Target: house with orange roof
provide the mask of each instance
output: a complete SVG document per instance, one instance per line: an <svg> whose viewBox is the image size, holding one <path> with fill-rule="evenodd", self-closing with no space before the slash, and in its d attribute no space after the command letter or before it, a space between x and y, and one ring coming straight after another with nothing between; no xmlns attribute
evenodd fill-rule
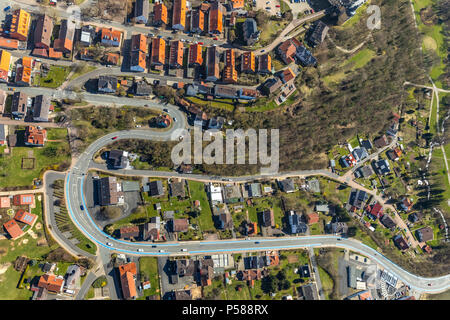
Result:
<svg viewBox="0 0 450 320"><path fill-rule="evenodd" d="M281 44L278 46L277 51L284 63L289 64L295 61L295 55L297 48L302 45L301 44L296 38L292 38L285 41Z"/></svg>
<svg viewBox="0 0 450 320"><path fill-rule="evenodd" d="M147 37L143 34L137 34L132 36L131 41L131 51L130 70L137 72L144 72L146 68L146 59L148 51L147 41Z"/></svg>
<svg viewBox="0 0 450 320"><path fill-rule="evenodd" d="M186 0L174 0L173 6L172 19L172 29L183 30L186 28Z"/></svg>
<svg viewBox="0 0 450 320"><path fill-rule="evenodd" d="M183 65L183 59L184 47L183 42L179 41L180 40L175 40L170 43L169 64L170 68L181 68Z"/></svg>
<svg viewBox="0 0 450 320"><path fill-rule="evenodd" d="M8 197L0 197L0 208L10 208L11 204L10 198Z"/></svg>
<svg viewBox="0 0 450 320"><path fill-rule="evenodd" d="M30 205L34 204L34 195L32 194L22 194L18 195L14 195L13 198L13 203L15 206L26 205Z"/></svg>
<svg viewBox="0 0 450 320"><path fill-rule="evenodd" d="M235 68L235 51L232 49L227 49L225 53L225 66L223 72L223 82L226 83L236 83L238 78L236 69Z"/></svg>
<svg viewBox="0 0 450 320"><path fill-rule="evenodd" d="M158 3L154 5L153 10L153 24L154 26L158 26L167 25L168 23L168 11L166 5L163 3Z"/></svg>
<svg viewBox="0 0 450 320"><path fill-rule="evenodd" d="M31 17L29 13L24 10L20 9L17 10L13 12L11 21L10 30L9 36L14 39L16 39L20 41L26 41L27 39L30 26Z"/></svg>
<svg viewBox="0 0 450 320"><path fill-rule="evenodd" d="M57 293L61 293L64 283L64 279L62 276L58 276L50 274L43 274L39 279L38 285L36 285L40 288L44 288L51 292Z"/></svg>
<svg viewBox="0 0 450 320"><path fill-rule="evenodd" d="M16 220L29 225L33 225L34 223L37 219L37 215L33 214L22 209L19 209L16 214L14 218Z"/></svg>
<svg viewBox="0 0 450 320"><path fill-rule="evenodd" d="M113 28L102 28L101 31L101 43L107 46L119 47L121 43L122 34L120 31L112 29Z"/></svg>
<svg viewBox="0 0 450 320"><path fill-rule="evenodd" d="M132 262L119 266L119 271L120 279L122 290L123 298L127 300L131 299L135 299L137 296L135 278L137 274L137 270L136 265L134 262Z"/></svg>
<svg viewBox="0 0 450 320"><path fill-rule="evenodd" d="M253 52L251 51L247 51L249 52L244 52L241 56L241 72L248 73L255 73L256 71L256 67L255 56Z"/></svg>
<svg viewBox="0 0 450 320"><path fill-rule="evenodd" d="M246 227L247 235L256 235L258 231L257 230L257 222L251 222L247 223Z"/></svg>
<svg viewBox="0 0 450 320"><path fill-rule="evenodd" d="M164 39L160 38L153 38L152 41L151 64L152 66L159 65L164 65L165 63L165 59L166 43Z"/></svg>
<svg viewBox="0 0 450 320"><path fill-rule="evenodd" d="M260 56L259 55L258 68L258 73L270 73L268 74L272 73L271 57L269 54L265 54Z"/></svg>
<svg viewBox="0 0 450 320"><path fill-rule="evenodd" d="M280 72L279 73L278 75L283 83L283 84L287 83L292 80L295 79L296 75L294 73L291 69L292 68L288 67Z"/></svg>
<svg viewBox="0 0 450 320"><path fill-rule="evenodd" d="M316 212L312 212L314 213L307 214L306 218L307 222L309 225L314 224L319 222L319 214Z"/></svg>
<svg viewBox="0 0 450 320"><path fill-rule="evenodd" d="M118 65L119 63L120 58L120 54L119 53L115 53L109 52L105 54L104 58L104 62L108 65Z"/></svg>
<svg viewBox="0 0 450 320"><path fill-rule="evenodd" d="M62 20L60 27L58 38L54 41L54 45L53 46L56 51L60 51L61 52L70 54L72 52L73 48L73 42L75 31L75 24L72 20L64 19L66 20Z"/></svg>
<svg viewBox="0 0 450 320"><path fill-rule="evenodd" d="M202 10L198 9L194 10L192 10L191 15L191 25L190 32L199 33L201 33L205 31L205 14Z"/></svg>
<svg viewBox="0 0 450 320"><path fill-rule="evenodd" d="M32 64L32 58L30 57L22 57L16 67L16 72L15 83L16 85L25 86L30 86L31 82Z"/></svg>
<svg viewBox="0 0 450 320"><path fill-rule="evenodd" d="M15 220L11 220L3 224L3 226L13 240L20 236L24 234L24 233L20 227Z"/></svg>
<svg viewBox="0 0 450 320"><path fill-rule="evenodd" d="M221 3L217 1L213 3L212 2L209 12L209 17L208 32L211 34L221 34L223 31L223 13L224 9Z"/></svg>
<svg viewBox="0 0 450 320"><path fill-rule="evenodd" d="M27 126L25 132L25 142L24 140L25 145L30 146L40 146L40 147L44 146L47 136L47 131L44 129L33 126Z"/></svg>
<svg viewBox="0 0 450 320"><path fill-rule="evenodd" d="M234 10L237 9L244 8L244 0L230 0L231 4L231 8Z"/></svg>
<svg viewBox="0 0 450 320"><path fill-rule="evenodd" d="M0 48L6 48L4 49L14 50L18 49L19 41L15 39L10 39L2 37L0 37Z"/></svg>
<svg viewBox="0 0 450 320"><path fill-rule="evenodd" d="M11 58L11 53L5 50L1 50L0 53L0 81L3 82L8 82L8 76L10 68Z"/></svg>
<svg viewBox="0 0 450 320"><path fill-rule="evenodd" d="M192 66L201 66L203 63L202 50L202 46L199 44L192 44L189 48L189 65Z"/></svg>
<svg viewBox="0 0 450 320"><path fill-rule="evenodd" d="M37 48L49 49L51 42L51 38L53 30L54 25L53 20L49 15L45 14L39 17L37 21L36 25L34 29L34 47Z"/></svg>

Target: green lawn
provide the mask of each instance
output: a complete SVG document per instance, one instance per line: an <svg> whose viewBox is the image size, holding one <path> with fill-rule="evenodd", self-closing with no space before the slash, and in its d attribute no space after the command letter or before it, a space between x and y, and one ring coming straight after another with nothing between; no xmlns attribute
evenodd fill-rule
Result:
<svg viewBox="0 0 450 320"><path fill-rule="evenodd" d="M97 67L86 64L83 65L79 67L81 68L79 68L71 75L70 80L73 80L85 74L95 70L97 69Z"/></svg>
<svg viewBox="0 0 450 320"><path fill-rule="evenodd" d="M58 170L59 165L70 164L70 149L67 140L55 142L46 142L44 147L13 147L11 154L0 156L0 188L14 186L32 186L34 179L41 178L44 170L51 169ZM58 140L67 134L67 129L49 129L49 137L56 137ZM34 158L34 168L26 169L22 169L22 158ZM23 130L18 130L18 136L23 134ZM31 163L32 160L26 161Z"/></svg>
<svg viewBox="0 0 450 320"><path fill-rule="evenodd" d="M330 300L330 294L332 293L334 284L333 280L330 276L322 267L318 266L319 274L323 289L323 292L327 300Z"/></svg>
<svg viewBox="0 0 450 320"><path fill-rule="evenodd" d="M139 260L139 266L140 272L144 274L144 278L148 278L151 284L151 288L144 290L144 296L138 299L145 299L145 297L156 294L160 294L159 280L158 269L157 258L151 257L141 257Z"/></svg>
<svg viewBox="0 0 450 320"><path fill-rule="evenodd" d="M201 213L198 218L200 226L203 231L215 231L214 223L212 218L212 214L207 195L205 189L205 184L201 182L193 181L189 180L188 182L191 195L191 201L199 200L201 208Z"/></svg>
<svg viewBox="0 0 450 320"><path fill-rule="evenodd" d="M50 66L50 70L48 71L47 75L44 79L39 75L35 75L35 85L43 87L52 88L56 88L58 87L67 79L71 69L70 67L52 65L54 66Z"/></svg>

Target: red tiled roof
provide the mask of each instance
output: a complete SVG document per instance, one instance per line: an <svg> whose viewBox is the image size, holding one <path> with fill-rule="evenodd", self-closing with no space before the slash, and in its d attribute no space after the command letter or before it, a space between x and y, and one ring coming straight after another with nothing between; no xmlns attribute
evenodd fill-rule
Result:
<svg viewBox="0 0 450 320"><path fill-rule="evenodd" d="M383 208L381 204L377 202L375 205L373 205L370 211L370 213L374 216L379 219L383 216Z"/></svg>
<svg viewBox="0 0 450 320"><path fill-rule="evenodd" d="M20 236L24 233L21 229L19 225L17 224L15 220L11 220L3 224L3 226L9 234L10 235L12 239L14 239Z"/></svg>
<svg viewBox="0 0 450 320"><path fill-rule="evenodd" d="M158 22L160 21L167 25L168 21L168 14L167 7L162 3L156 3L153 8L154 18L154 22Z"/></svg>
<svg viewBox="0 0 450 320"><path fill-rule="evenodd" d="M10 206L10 198L8 197L0 197L0 208L9 208Z"/></svg>
<svg viewBox="0 0 450 320"><path fill-rule="evenodd" d="M13 200L13 204L17 206L20 205L30 205L34 203L34 195L32 194L23 194L19 195L14 195Z"/></svg>
<svg viewBox="0 0 450 320"><path fill-rule="evenodd" d="M49 291L56 292L60 292L62 287L64 283L64 279L50 274L47 274L43 275L39 278L38 287L45 288Z"/></svg>
<svg viewBox="0 0 450 320"><path fill-rule="evenodd" d="M137 297L136 287L135 283L134 276L136 276L137 272L136 264L133 262L123 265L119 266L120 279L122 288L122 291L124 299L128 299L132 298Z"/></svg>
<svg viewBox="0 0 450 320"><path fill-rule="evenodd" d="M21 222L30 225L34 225L32 224L36 221L37 217L36 215L28 212L24 210L20 209L21 210L18 210L14 218L15 219Z"/></svg>
<svg viewBox="0 0 450 320"><path fill-rule="evenodd" d="M319 222L319 214L315 212L313 213L311 213L307 215L307 218L308 224L313 224Z"/></svg>

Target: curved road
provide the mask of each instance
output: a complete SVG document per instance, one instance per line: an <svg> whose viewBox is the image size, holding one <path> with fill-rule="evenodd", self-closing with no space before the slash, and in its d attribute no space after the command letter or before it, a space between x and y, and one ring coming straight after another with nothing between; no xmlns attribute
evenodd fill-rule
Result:
<svg viewBox="0 0 450 320"><path fill-rule="evenodd" d="M167 105L171 115L179 119L174 125L172 129L164 132L137 130L122 131L109 134L97 140L86 149L81 155L66 177L65 191L69 213L73 221L84 234L102 248L134 255L172 255L187 254L181 249L187 249L188 254L208 254L220 252L263 251L261 250L303 248L308 247L335 246L345 248L362 253L387 269L401 280L420 292L438 293L447 290L450 286L450 275L434 278L425 278L416 276L404 270L375 250L354 239L346 239L328 235L270 238L263 238L248 240L196 241L156 244L145 242L132 242L115 239L103 232L93 221L87 210L83 190L85 175L93 163L92 156L101 148L112 142L112 137L117 136L117 140L131 138L161 141L167 141L171 139L171 135L174 130L186 127L186 118L175 106ZM80 205L84 205L85 210L81 210ZM325 174L319 171L315 174Z"/></svg>

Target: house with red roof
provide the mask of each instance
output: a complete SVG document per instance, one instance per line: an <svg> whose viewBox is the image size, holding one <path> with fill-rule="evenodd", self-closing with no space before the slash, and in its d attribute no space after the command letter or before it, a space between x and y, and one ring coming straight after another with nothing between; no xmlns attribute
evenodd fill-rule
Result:
<svg viewBox="0 0 450 320"><path fill-rule="evenodd" d="M136 264L133 262L119 266L119 271L120 279L122 290L123 297L125 300L134 299L137 297L135 278L137 274Z"/></svg>
<svg viewBox="0 0 450 320"><path fill-rule="evenodd" d="M23 194L19 195L14 195L13 200L13 204L17 206L22 205L30 205L34 204L34 195L32 194Z"/></svg>
<svg viewBox="0 0 450 320"><path fill-rule="evenodd" d="M3 224L3 226L11 237L13 239L15 239L20 236L24 233L20 227L15 220L11 220Z"/></svg>
<svg viewBox="0 0 450 320"><path fill-rule="evenodd" d="M314 224L319 222L319 214L316 212L312 212L314 213L307 214L306 218L307 222L309 225Z"/></svg>
<svg viewBox="0 0 450 320"><path fill-rule="evenodd" d="M16 220L29 225L33 225L34 223L37 219L37 215L30 213L24 210L20 209L21 210L18 210L14 218Z"/></svg>
<svg viewBox="0 0 450 320"><path fill-rule="evenodd" d="M51 274L43 274L39 279L39 281L37 287L40 288L44 288L51 292L60 293L62 290L64 282L64 278L60 276L56 276Z"/></svg>
<svg viewBox="0 0 450 320"><path fill-rule="evenodd" d="M371 206L369 206L369 210L368 211L369 215L371 215L374 220L379 219L381 219L383 215L383 209L382 205L378 202L377 203Z"/></svg>
<svg viewBox="0 0 450 320"><path fill-rule="evenodd" d="M11 202L9 197L0 197L0 208L10 208L11 203L9 202Z"/></svg>

